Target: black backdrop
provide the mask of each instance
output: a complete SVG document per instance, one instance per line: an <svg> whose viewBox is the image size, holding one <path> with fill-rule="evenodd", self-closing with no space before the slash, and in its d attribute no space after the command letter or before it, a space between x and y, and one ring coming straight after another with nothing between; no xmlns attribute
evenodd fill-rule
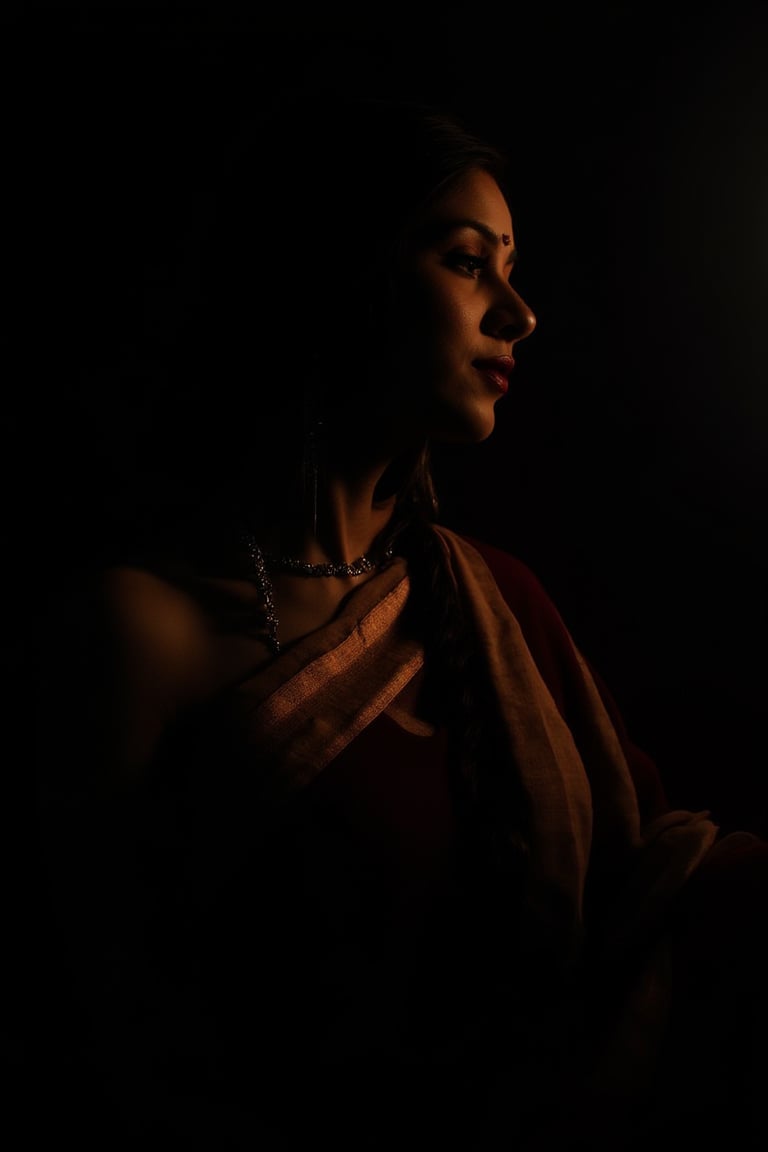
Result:
<svg viewBox="0 0 768 1152"><path fill-rule="evenodd" d="M511 393L501 405L495 437L476 449L438 453L436 467L446 521L518 553L540 575L582 647L610 683L634 735L660 763L673 803L710 809L722 823L768 831L767 689L768 356L763 315L768 296L768 5L736 5L676 16L671 6L615 5L440 11L438 28L413 31L402 14L261 16L221 5L27 5L5 8L0 49L7 87L5 140L12 268L5 320L16 360L18 405L7 441L23 455L17 474L25 491L41 486L34 531L65 546L81 524L99 530L88 503L152 467L144 453L151 438L153 364L146 350L174 341L174 288L184 280L184 241L205 208L206 179L230 124L277 80L308 86L327 83L426 96L455 107L513 148L518 160L517 240L521 251L519 285L539 317L537 333L522 347Z"/></svg>

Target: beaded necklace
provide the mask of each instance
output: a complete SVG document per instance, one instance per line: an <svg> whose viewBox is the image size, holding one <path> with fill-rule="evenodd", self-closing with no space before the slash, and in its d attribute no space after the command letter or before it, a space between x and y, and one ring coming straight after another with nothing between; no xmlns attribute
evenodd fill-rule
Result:
<svg viewBox="0 0 768 1152"><path fill-rule="evenodd" d="M349 563L324 562L315 564L284 556L279 557L263 552L254 537L244 532L243 541L250 564L250 577L256 585L264 601L268 645L275 656L282 650L278 634L279 622L274 601L274 592L269 570L278 571L308 577L356 577L383 567L390 561L393 555L393 547L388 547L377 561L364 554Z"/></svg>

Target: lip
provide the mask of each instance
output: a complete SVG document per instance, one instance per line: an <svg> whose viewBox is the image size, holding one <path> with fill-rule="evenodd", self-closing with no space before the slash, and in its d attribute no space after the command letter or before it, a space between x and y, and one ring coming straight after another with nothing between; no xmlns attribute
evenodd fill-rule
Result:
<svg viewBox="0 0 768 1152"><path fill-rule="evenodd" d="M474 360L472 365L502 393L507 393L509 385L509 378L514 367L515 362L512 356L500 356Z"/></svg>

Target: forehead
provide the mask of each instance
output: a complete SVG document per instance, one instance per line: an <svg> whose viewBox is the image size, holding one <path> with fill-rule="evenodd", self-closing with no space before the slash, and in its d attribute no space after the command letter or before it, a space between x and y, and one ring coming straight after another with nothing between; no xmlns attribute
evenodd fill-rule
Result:
<svg viewBox="0 0 768 1152"><path fill-rule="evenodd" d="M431 216L444 221L473 219L482 222L499 235L506 234L512 236L512 221L510 208L496 180L486 171L478 169L467 173L433 204Z"/></svg>

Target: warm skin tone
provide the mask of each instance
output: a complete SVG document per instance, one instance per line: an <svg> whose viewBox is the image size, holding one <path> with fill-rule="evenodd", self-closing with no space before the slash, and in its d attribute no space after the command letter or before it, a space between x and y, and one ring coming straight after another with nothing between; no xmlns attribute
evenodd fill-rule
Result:
<svg viewBox="0 0 768 1152"><path fill-rule="evenodd" d="M366 551L385 526L392 506L377 504L373 493L388 464L405 448L428 438L470 444L487 438L494 428L496 404L504 391L484 361L513 355L516 343L533 332L536 318L509 282L516 256L510 210L494 178L480 170L470 173L434 207L420 228L404 269L407 286L400 313L402 337L390 358L398 373L395 384L391 373L360 393L362 411L348 413L350 427L356 428L354 460L338 450L328 454L335 466L320 495L318 539L303 527L282 530L260 543L270 551L289 553L309 561L352 560ZM175 711L187 701L208 693L246 667L269 658L266 646L254 636L211 636L194 601L151 574L127 569L111 572L106 586L107 610L113 620L121 671L114 736L117 774L130 777L149 761L155 741ZM309 580L287 575L274 575L274 592L283 647L327 622L343 598L364 577ZM257 593L250 581L227 581L227 590L244 603L256 603ZM365 452L360 451L360 429L366 429Z"/></svg>
<svg viewBox="0 0 768 1152"><path fill-rule="evenodd" d="M476 363L497 357L513 357L516 343L530 334L536 325L534 315L510 283L516 257L510 211L494 179L484 171L474 171L432 211L429 226L413 260L413 292L410 304L417 322L403 326L413 337L400 354L403 407L400 420L424 421L418 430L431 440L460 443L481 442L492 433L495 421L495 406L503 393L478 368ZM413 398L421 396L421 412L414 404Z"/></svg>
<svg viewBox="0 0 768 1152"><path fill-rule="evenodd" d="M421 227L403 273L407 288L396 323L404 338L390 351L389 366L380 366L378 376L356 392L360 406L349 408L345 427L327 455L336 472L328 477L320 514L320 541L303 529L301 536L266 543L268 550L303 556L310 561L352 560L367 550L388 519L389 508L377 508L373 493L388 463L409 445L429 440L459 443L481 442L493 432L496 404L503 394L477 366L477 361L498 357L513 357L515 345L535 329L535 316L510 283L516 256L510 210L495 180L483 170L472 171L432 209ZM361 429L366 437L361 452Z"/></svg>

